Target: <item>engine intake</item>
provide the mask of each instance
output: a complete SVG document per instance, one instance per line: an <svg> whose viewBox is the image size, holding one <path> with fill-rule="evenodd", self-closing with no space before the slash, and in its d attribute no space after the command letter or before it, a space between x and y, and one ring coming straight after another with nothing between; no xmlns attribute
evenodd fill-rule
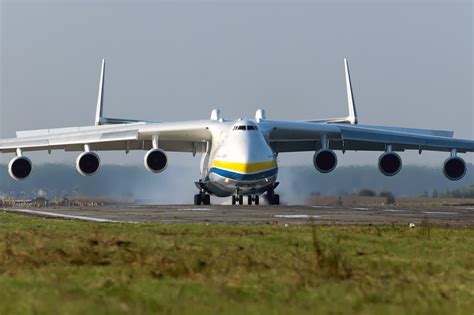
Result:
<svg viewBox="0 0 474 315"><path fill-rule="evenodd" d="M158 173L162 172L167 168L168 162L167 154L163 150L159 149L150 149L146 154L144 158L144 164L146 169L153 173Z"/></svg>
<svg viewBox="0 0 474 315"><path fill-rule="evenodd" d="M399 173L402 167L402 161L400 157L397 153L391 152L384 152L379 158L378 166L381 173L385 175L386 176L393 176Z"/></svg>
<svg viewBox="0 0 474 315"><path fill-rule="evenodd" d="M79 173L84 176L91 176L97 173L100 167L100 158L98 154L94 152L82 152L78 157L76 161L76 168Z"/></svg>
<svg viewBox="0 0 474 315"><path fill-rule="evenodd" d="M465 176L466 172L466 165L465 161L461 158L456 156L447 159L444 163L443 168L443 172L446 177L450 180L455 181L462 179Z"/></svg>
<svg viewBox="0 0 474 315"><path fill-rule="evenodd" d="M337 155L332 150L328 149L321 149L314 154L313 161L314 166L319 172L324 173L328 173L332 171L336 168L337 164Z"/></svg>
<svg viewBox="0 0 474 315"><path fill-rule="evenodd" d="M22 156L19 156L14 158L9 162L8 169L9 175L15 180L23 180L29 177L32 171L32 163L30 159L26 157Z"/></svg>

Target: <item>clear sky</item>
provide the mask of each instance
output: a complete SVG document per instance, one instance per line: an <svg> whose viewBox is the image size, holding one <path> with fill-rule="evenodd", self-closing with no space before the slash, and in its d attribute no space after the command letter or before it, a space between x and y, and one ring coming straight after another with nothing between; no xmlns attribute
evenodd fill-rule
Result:
<svg viewBox="0 0 474 315"><path fill-rule="evenodd" d="M105 113L110 116L166 121L208 118L212 108L220 108L226 118L253 117L257 108L265 108L270 118L302 120L346 115L343 57L349 58L360 123L397 126L453 130L457 137L474 139L473 70L473 6L471 1L278 1L233 1L210 2L188 1L33 1L1 0L1 58L0 137L13 137L16 130L51 128L93 124L101 58L106 56L108 69L105 87ZM403 153L404 163L440 165L447 155L442 153ZM379 153L339 153L341 164L376 164ZM36 162L73 162L76 154L54 153L50 156L44 153L33 153L29 155ZM125 158L123 153L103 155L105 163L142 163L143 151ZM311 164L312 153L281 155L281 163ZM200 163L188 155L172 154L174 163ZM0 162L6 163L11 156L1 156ZM472 154L466 160L474 161Z"/></svg>

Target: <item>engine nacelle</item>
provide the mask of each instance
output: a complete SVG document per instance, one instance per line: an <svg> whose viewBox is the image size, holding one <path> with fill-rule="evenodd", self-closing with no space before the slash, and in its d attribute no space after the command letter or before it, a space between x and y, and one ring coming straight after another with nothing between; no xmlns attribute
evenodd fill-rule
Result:
<svg viewBox="0 0 474 315"><path fill-rule="evenodd" d="M402 161L400 157L397 153L393 152L384 152L379 158L378 165L380 172L386 176L393 176L399 173L402 167Z"/></svg>
<svg viewBox="0 0 474 315"><path fill-rule="evenodd" d="M461 158L457 156L453 156L446 159L443 165L443 172L446 177L450 180L455 181L462 179L465 176L466 172L466 165L465 161Z"/></svg>
<svg viewBox="0 0 474 315"><path fill-rule="evenodd" d="M156 148L158 149L152 149L147 152L144 158L144 164L146 169L153 173L158 173L162 172L167 168L168 162L167 154L163 150Z"/></svg>
<svg viewBox="0 0 474 315"><path fill-rule="evenodd" d="M95 152L93 152L87 151L89 152L84 152L79 155L76 161L76 168L79 173L84 176L91 176L97 173L100 167L100 159L99 155Z"/></svg>
<svg viewBox="0 0 474 315"><path fill-rule="evenodd" d="M334 151L333 151L329 149L321 149L314 154L313 161L314 166L319 172L324 173L328 173L332 171L336 168L337 164L337 156Z"/></svg>
<svg viewBox="0 0 474 315"><path fill-rule="evenodd" d="M22 156L17 156L10 161L8 166L8 170L9 174L13 179L18 180L23 180L29 177L32 171L32 163L30 159L26 157Z"/></svg>

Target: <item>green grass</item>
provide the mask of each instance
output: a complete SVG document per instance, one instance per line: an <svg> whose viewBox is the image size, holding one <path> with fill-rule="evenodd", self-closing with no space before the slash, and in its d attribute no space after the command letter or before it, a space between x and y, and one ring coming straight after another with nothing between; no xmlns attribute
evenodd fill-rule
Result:
<svg viewBox="0 0 474 315"><path fill-rule="evenodd" d="M217 313L234 314L474 314L474 228L450 229L430 227L428 223L413 229L403 226L327 226L223 225L105 224L47 219L9 214L0 214L0 314L213 314Z"/></svg>

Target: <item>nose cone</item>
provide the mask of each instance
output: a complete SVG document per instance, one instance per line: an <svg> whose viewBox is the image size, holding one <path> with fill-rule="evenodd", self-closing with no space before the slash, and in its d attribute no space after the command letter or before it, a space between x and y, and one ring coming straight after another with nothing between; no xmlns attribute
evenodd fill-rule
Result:
<svg viewBox="0 0 474 315"><path fill-rule="evenodd" d="M229 159L235 162L250 163L254 163L272 160L274 160L274 156L273 152L261 134L258 130L246 130L248 131L235 130L226 142L225 150Z"/></svg>
<svg viewBox="0 0 474 315"><path fill-rule="evenodd" d="M243 174L252 174L275 169L277 165L273 152L255 124L252 124L241 121L233 127L223 144L218 150L214 161L213 166ZM250 128L247 126L253 126Z"/></svg>

